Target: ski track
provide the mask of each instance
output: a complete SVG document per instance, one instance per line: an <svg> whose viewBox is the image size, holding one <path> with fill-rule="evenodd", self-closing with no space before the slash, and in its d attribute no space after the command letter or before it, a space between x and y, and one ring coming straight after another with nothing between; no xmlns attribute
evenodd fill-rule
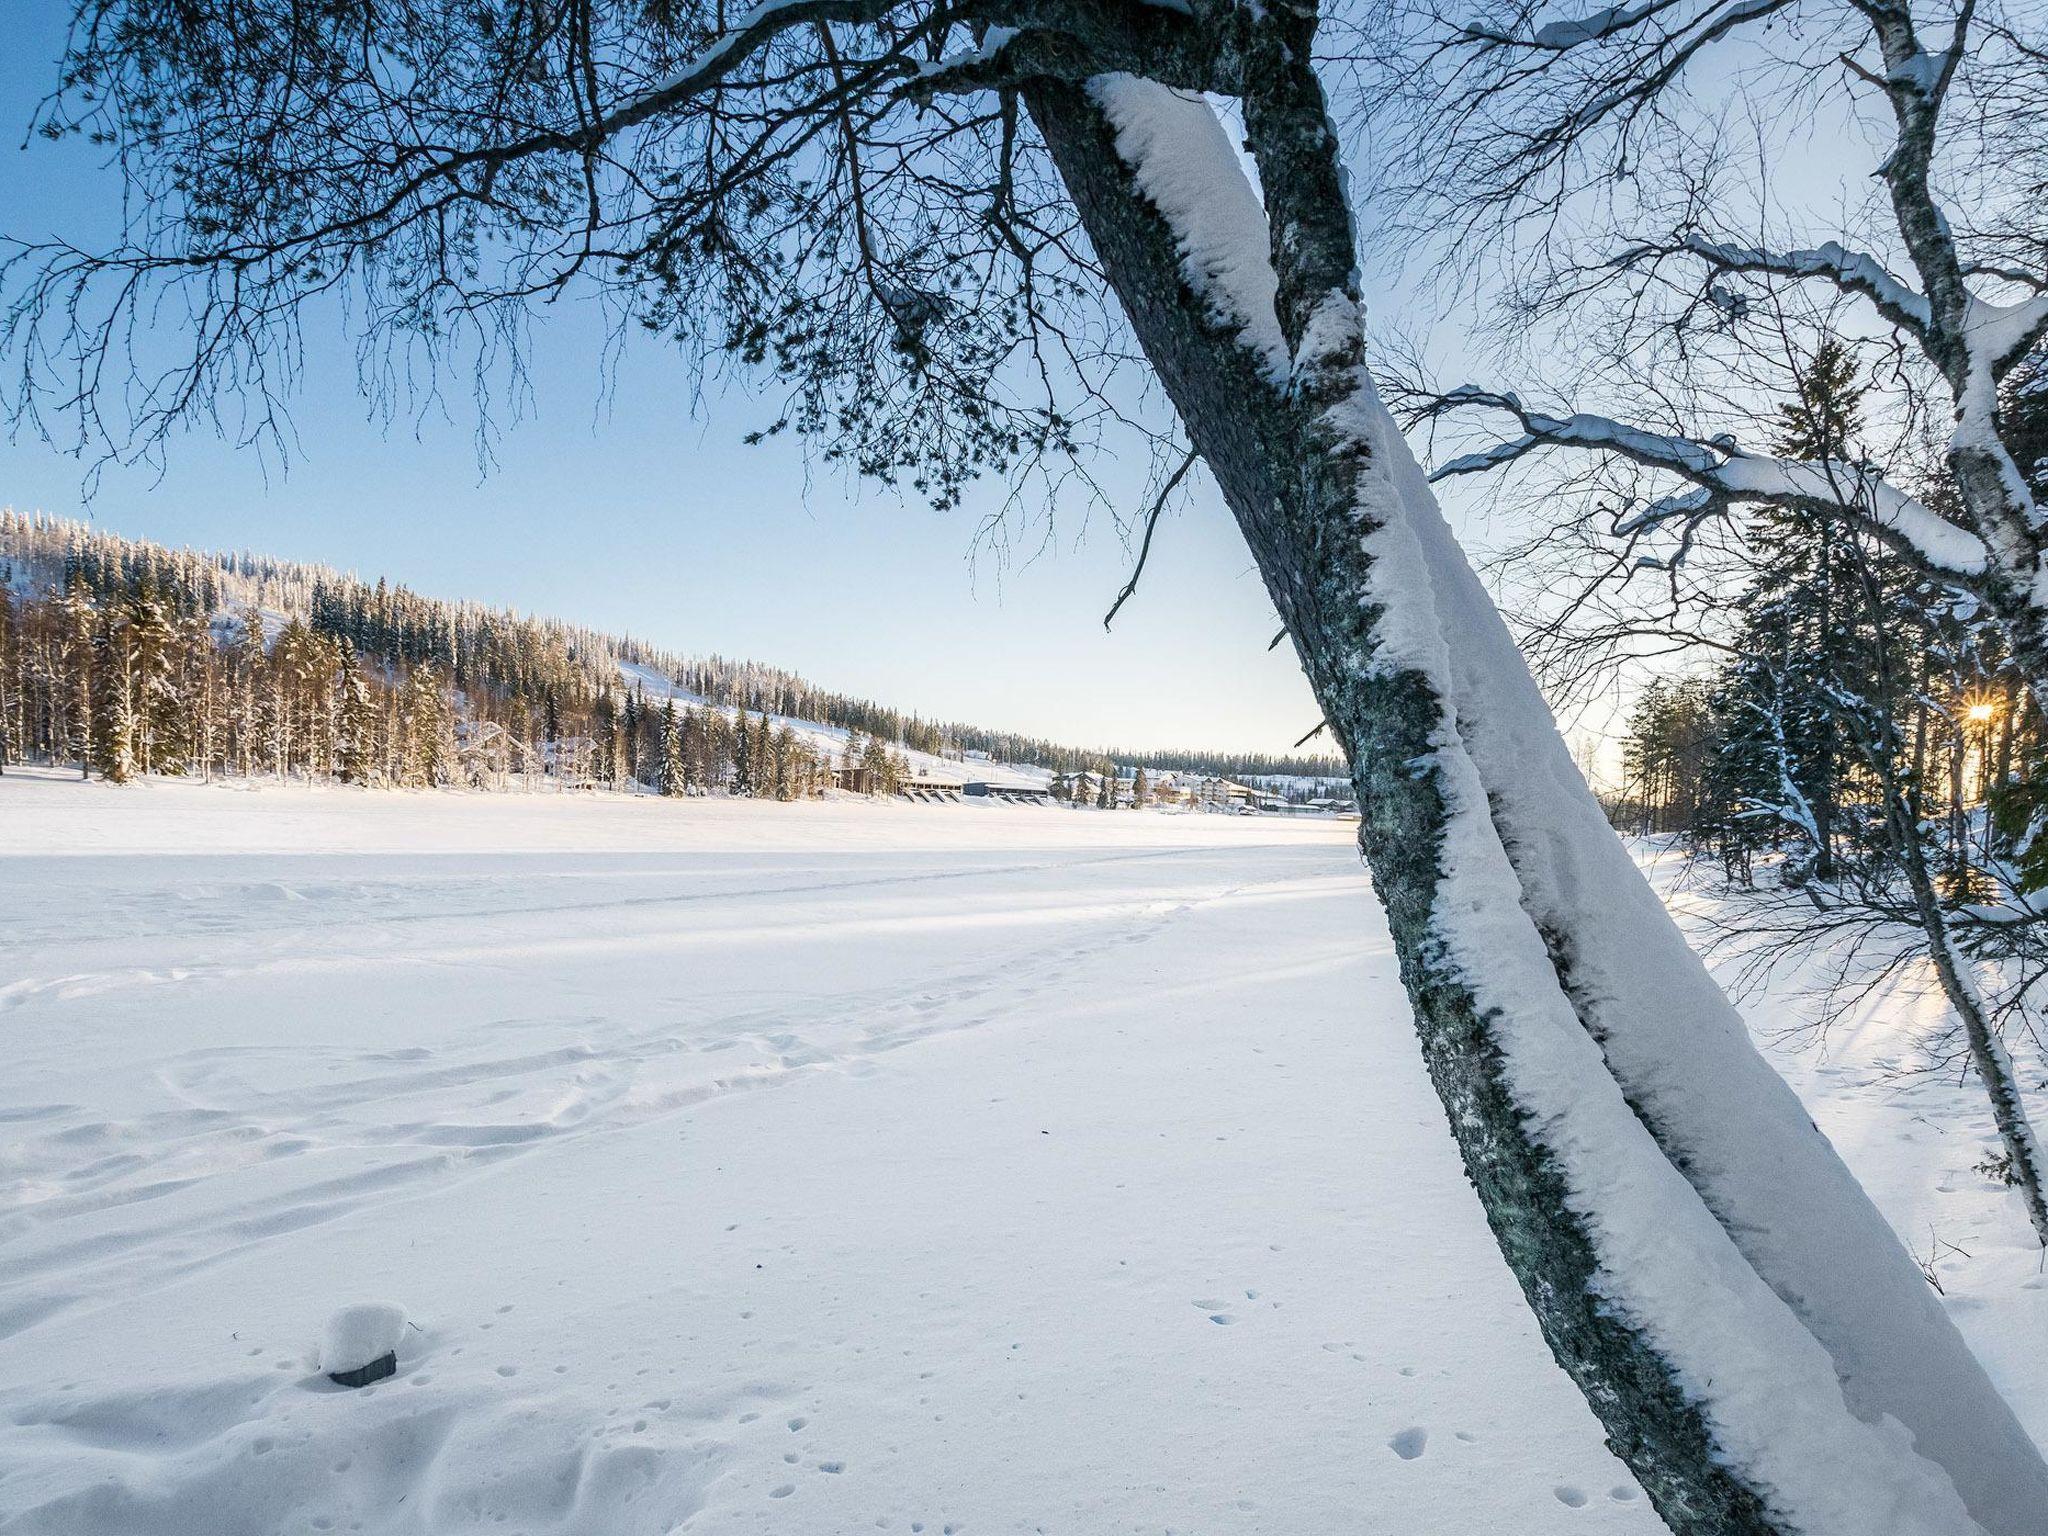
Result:
<svg viewBox="0 0 2048 1536"><path fill-rule="evenodd" d="M0 1337L107 1294L134 1295L239 1256L257 1244L453 1181L567 1136L599 1134L818 1071L862 1072L873 1058L937 1036L986 1026L1022 1011L1092 957L1145 940L1191 910L1257 892L1257 886L1229 886L1187 901L1129 901L1110 909L1117 927L1025 948L993 967L946 971L837 1000L841 1026L826 1032L772 1004L691 1021L687 1035L668 1025L620 1029L597 1015L574 1021L589 1038L540 1052L443 1060L445 1053L418 1047L363 1052L235 1045L192 1050L157 1065L153 1076L184 1107L125 1122L91 1119L76 1107L34 1106L17 1113L47 1123L11 1146L3 1166L13 1190L0 1192L0 1232L18 1252L0 1289ZM630 907L659 913L710 900L772 900L941 881L1053 874L1140 859L1184 857L1190 849L896 876L585 902L560 909L538 904L407 915L411 929L558 912L583 917ZM338 1150L364 1157L370 1165L343 1177L311 1179L241 1200L216 1219L138 1217L73 1240L63 1236L78 1219L150 1204L260 1164L302 1167ZM115 971L16 984L9 1001L19 1008L42 996L64 1004L98 999L111 991L246 977L293 967L290 961L253 966L195 965L168 971ZM295 1091L261 1119L267 1097L241 1069L310 1054L352 1076ZM525 1118L497 1120L385 1118L408 1100L453 1094L479 1109L513 1098L545 1106ZM707 1078L661 1070L675 1060L734 1052L744 1064ZM87 1265L91 1280L55 1293L49 1277ZM267 943L286 947L317 925L281 934L265 929ZM334 956L321 968L345 974L366 962ZM448 963L448 957L406 955L407 964Z"/></svg>

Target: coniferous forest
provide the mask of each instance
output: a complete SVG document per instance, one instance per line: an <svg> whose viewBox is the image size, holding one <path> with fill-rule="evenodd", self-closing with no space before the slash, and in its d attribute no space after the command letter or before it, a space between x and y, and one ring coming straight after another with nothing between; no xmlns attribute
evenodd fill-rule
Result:
<svg viewBox="0 0 2048 1536"><path fill-rule="evenodd" d="M674 795L722 792L792 801L816 792L842 767L872 792L893 793L907 773L900 750L986 753L990 758L1081 774L1110 762L1232 776L1332 777L1342 770L1331 758L1077 749L1018 734L931 720L817 687L795 673L753 662L681 657L632 639L468 602L450 602L323 568L252 555L178 551L51 517L0 510L0 760L70 765L117 783L147 772L201 777L269 775L397 787L535 788L547 784L647 790ZM833 760L788 720L843 727L849 738Z"/></svg>

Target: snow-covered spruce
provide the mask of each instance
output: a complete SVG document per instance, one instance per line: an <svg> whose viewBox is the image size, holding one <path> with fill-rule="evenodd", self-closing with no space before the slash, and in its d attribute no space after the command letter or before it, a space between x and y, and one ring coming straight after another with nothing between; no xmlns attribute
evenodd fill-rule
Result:
<svg viewBox="0 0 2048 1536"><path fill-rule="evenodd" d="M1247 71L1246 126L1268 200L1257 230L1241 214L1248 192L1230 144L1207 103L1140 80L1097 81L1088 96L1043 86L1028 97L1145 347L1237 516L1355 774L1364 816L1360 837L1391 918L1429 1066L1497 1236L1551 1343L1676 1531L2030 1532L2048 1501L2048 1473L1885 1224L1767 1066L1601 820L1505 630L1442 525L1422 478L1365 379L1343 190L1313 77L1290 79L1285 47ZM1275 317L1292 357L1285 390L1273 384L1263 315L1242 340L1253 239L1264 239L1274 270ZM1148 172L1144 152L1168 144L1176 164Z"/></svg>

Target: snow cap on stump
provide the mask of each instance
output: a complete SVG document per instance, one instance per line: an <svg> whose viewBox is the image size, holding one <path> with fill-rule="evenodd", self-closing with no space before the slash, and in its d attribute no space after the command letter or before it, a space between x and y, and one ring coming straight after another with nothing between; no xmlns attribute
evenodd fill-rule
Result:
<svg viewBox="0 0 2048 1536"><path fill-rule="evenodd" d="M395 1374L397 1348L407 1317L401 1305L385 1302L355 1304L338 1310L329 1320L320 1353L319 1368L342 1386L359 1387Z"/></svg>

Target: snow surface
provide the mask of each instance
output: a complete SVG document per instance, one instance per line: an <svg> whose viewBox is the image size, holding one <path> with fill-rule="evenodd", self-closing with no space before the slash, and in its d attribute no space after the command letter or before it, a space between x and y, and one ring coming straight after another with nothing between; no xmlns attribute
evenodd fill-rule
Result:
<svg viewBox="0 0 2048 1536"><path fill-rule="evenodd" d="M139 784L121 789L11 771L0 783L0 1001L10 1054L0 1113L0 1532L217 1536L285 1532L853 1532L1268 1532L1436 1529L1647 1533L1648 1507L1545 1352L1468 1191L1420 1064L1389 944L1344 827L1327 822L856 802L798 804ZM313 1348L333 1311L388 1296L413 1317L394 1379L349 1392L319 1376Z"/></svg>
<svg viewBox="0 0 2048 1536"><path fill-rule="evenodd" d="M77 782L18 771L0 779L0 976L11 1069L0 1077L0 1531L228 1535L280 1532L1057 1531L1656 1531L1647 1505L1546 1353L1486 1231L1421 1068L1386 933L1344 828L1320 822L849 802L801 805ZM2039 1362L2048 1306L2012 1199L1967 1169L1994 1140L1974 1086L1933 1078L1890 1089L1837 1043L1801 1086L1908 1235L1937 1231L1947 1304L2039 1436L2048 1430ZM396 1378L352 1393L326 1383L312 1349L330 1315L366 1295L392 1297L413 1316Z"/></svg>

